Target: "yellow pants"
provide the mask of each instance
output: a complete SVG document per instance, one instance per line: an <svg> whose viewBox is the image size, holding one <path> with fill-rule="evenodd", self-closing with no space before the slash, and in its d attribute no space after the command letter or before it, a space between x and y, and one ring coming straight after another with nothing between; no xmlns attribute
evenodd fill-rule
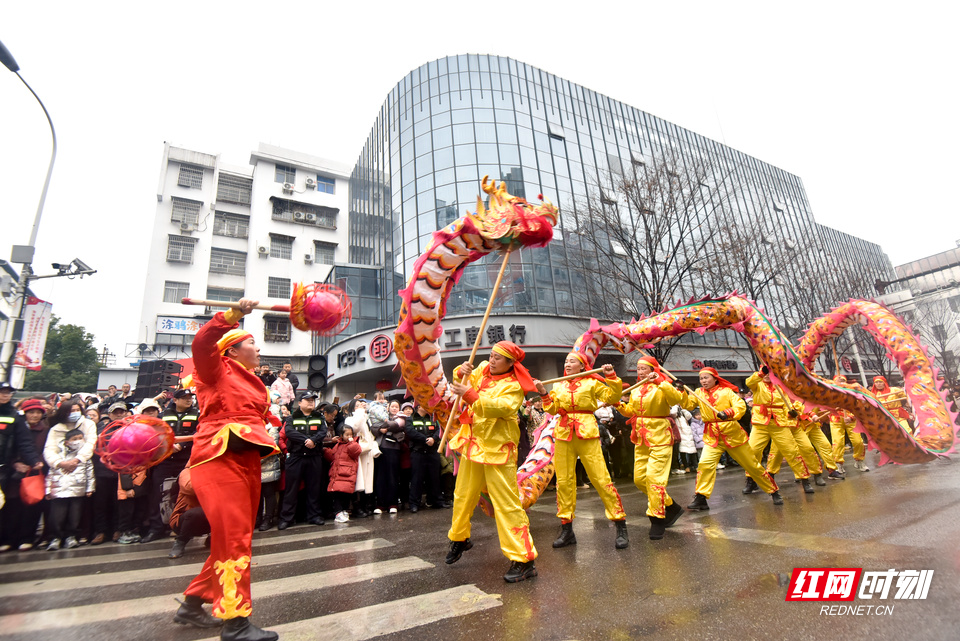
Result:
<svg viewBox="0 0 960 641"><path fill-rule="evenodd" d="M665 507L673 504L672 498L667 494L666 490L672 458L672 445L656 446L652 447L638 444L635 448L634 480L636 487L647 494L648 501L647 516L665 518Z"/></svg>
<svg viewBox="0 0 960 641"><path fill-rule="evenodd" d="M554 460L557 482L557 516L567 523L575 517L576 497L576 463L578 456L592 484L597 491L604 505L606 517L610 520L622 520L626 518L620 495L612 483L603 457L599 438L589 439L580 439L574 434L570 441L556 441Z"/></svg>
<svg viewBox="0 0 960 641"><path fill-rule="evenodd" d="M836 463L840 464L844 461L845 435L849 437L853 448L853 459L857 461L864 461L865 453L865 449L861 435L853 430L855 423L845 423L839 424L831 423L831 437L833 444L833 455Z"/></svg>
<svg viewBox="0 0 960 641"><path fill-rule="evenodd" d="M835 459L833 455L831 443L826 437L822 429L818 425L809 429L806 433L809 440L822 460L825 467L830 470L836 470L837 468Z"/></svg>
<svg viewBox="0 0 960 641"><path fill-rule="evenodd" d="M783 455L797 478L802 479L809 478L810 473L801 455L790 428L777 426L753 424L748 444L753 452L755 460L759 463L762 458L762 454L768 442L774 443Z"/></svg>
<svg viewBox="0 0 960 641"><path fill-rule="evenodd" d="M525 562L535 559L537 555L529 528L528 518L521 506L517 481L515 459L504 465L484 465L461 458L456 481L452 522L448 537L451 541L463 541L471 536L471 517L478 503L481 492L485 487L492 504L501 548L505 556L513 561Z"/></svg>
<svg viewBox="0 0 960 641"><path fill-rule="evenodd" d="M717 465L724 451L739 464L764 492L771 494L779 489L776 483L757 462L749 445L745 443L733 448L719 447L713 447L705 443L697 470L697 480L695 492L707 498L711 496L715 483Z"/></svg>
<svg viewBox="0 0 960 641"><path fill-rule="evenodd" d="M789 428L792 436L794 439L800 454L810 474L822 474L822 467L816 452L807 434L804 429L798 427L796 428ZM772 442L766 470L771 474L775 474L779 472L783 458L776 444Z"/></svg>

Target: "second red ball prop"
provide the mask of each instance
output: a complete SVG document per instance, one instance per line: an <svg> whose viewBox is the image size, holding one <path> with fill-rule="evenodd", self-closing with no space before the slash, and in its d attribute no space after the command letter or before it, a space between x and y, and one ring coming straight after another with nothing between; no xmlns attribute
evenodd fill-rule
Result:
<svg viewBox="0 0 960 641"><path fill-rule="evenodd" d="M257 305L254 309L271 311L288 312L293 326L302 331L311 331L327 336L339 334L348 326L352 318L352 302L342 289L328 284L307 284L297 283L294 288L289 305ZM214 307L239 308L238 304L234 303L201 299L183 298L181 304Z"/></svg>
<svg viewBox="0 0 960 641"><path fill-rule="evenodd" d="M159 418L140 415L134 415L113 422L106 426L98 438L95 452L109 469L122 474L131 474L152 467L169 456L172 452L174 441L174 434L170 426Z"/></svg>

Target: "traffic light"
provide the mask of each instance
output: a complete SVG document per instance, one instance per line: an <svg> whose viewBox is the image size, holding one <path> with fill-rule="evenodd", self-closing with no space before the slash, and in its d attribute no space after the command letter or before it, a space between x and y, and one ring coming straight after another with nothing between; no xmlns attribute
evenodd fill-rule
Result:
<svg viewBox="0 0 960 641"><path fill-rule="evenodd" d="M308 389L316 391L324 389L327 384L328 363L326 355L315 355L310 357L308 364L308 370L307 385Z"/></svg>

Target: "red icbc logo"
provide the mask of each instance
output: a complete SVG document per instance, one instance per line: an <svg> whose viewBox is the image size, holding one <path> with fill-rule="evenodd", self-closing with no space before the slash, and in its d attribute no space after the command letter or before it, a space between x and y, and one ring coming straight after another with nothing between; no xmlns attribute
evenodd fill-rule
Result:
<svg viewBox="0 0 960 641"><path fill-rule="evenodd" d="M854 600L863 568L797 568L793 570L786 597L786 601L850 601Z"/></svg>
<svg viewBox="0 0 960 641"><path fill-rule="evenodd" d="M370 344L370 354L372 359L376 362L383 362L389 357L393 350L393 344L391 339L387 336L382 334L375 337Z"/></svg>

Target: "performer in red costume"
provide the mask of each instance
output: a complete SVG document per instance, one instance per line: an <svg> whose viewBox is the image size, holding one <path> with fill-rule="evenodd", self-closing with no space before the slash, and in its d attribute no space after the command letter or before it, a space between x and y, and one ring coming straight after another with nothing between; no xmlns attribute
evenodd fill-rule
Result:
<svg viewBox="0 0 960 641"><path fill-rule="evenodd" d="M209 556L201 571L185 591L185 599L174 618L175 622L213 628L222 623L221 639L232 641L274 641L279 635L258 628L248 620L251 614L250 575L252 535L260 494L261 458L280 452L264 427L270 403L264 383L252 372L260 363L259 350L252 336L238 327L238 321L259 302L241 298L239 308L217 313L195 336L192 347L200 418L189 465L194 489L211 527ZM203 610L202 603L213 603L213 618Z"/></svg>

